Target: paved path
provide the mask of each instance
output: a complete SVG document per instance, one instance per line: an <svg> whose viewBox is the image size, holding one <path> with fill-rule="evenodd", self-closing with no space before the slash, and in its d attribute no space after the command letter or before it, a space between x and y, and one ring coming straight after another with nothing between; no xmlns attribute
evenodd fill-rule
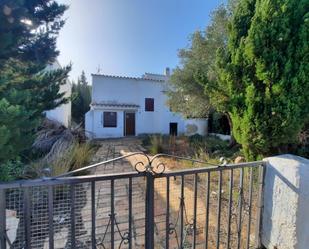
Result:
<svg viewBox="0 0 309 249"><path fill-rule="evenodd" d="M110 248L111 240L110 225L109 227L111 208L111 181L96 182L96 234L98 242L102 242L106 248ZM118 248L121 242L122 241L122 248L128 248L128 245L123 244L126 241L121 239L123 238L129 230L128 227L128 213L129 179L119 179L114 182L114 197L115 217L117 225L115 229L114 239L115 243L115 248ZM144 178L140 177L141 178L134 178L132 182L132 242L133 248L144 248L145 198ZM121 156L121 152L123 151L127 152L139 150L141 149L139 140L129 138L131 139L120 139L99 141L100 147L94 157L94 162L104 161ZM119 160L112 163L96 168L92 173L97 175L114 173L129 172L134 170L129 162L125 160ZM83 220L91 220L90 213L88 212L83 212ZM87 200L87 206L83 210L90 210L90 202ZM87 199L90 200L90 191L87 191ZM91 223L89 222L89 229L85 230L90 231ZM88 237L90 234L88 231Z"/></svg>
<svg viewBox="0 0 309 249"><path fill-rule="evenodd" d="M144 248L145 222L145 179L142 177L134 180L132 185L133 187L132 195L133 201L132 226L132 242L133 248ZM110 226L106 229L109 222L110 206L110 181L105 182L98 182L96 185L96 192L97 208L96 217L97 239L105 239L103 241L105 248L110 248L111 239ZM157 248L165 248L166 228L166 178L155 179L155 241ZM129 187L128 179L115 180L115 206L116 220L120 231L115 233L115 246L117 249L121 242L122 237L128 230L128 193ZM113 158L130 153L143 150L138 139L118 139L116 140L107 140L100 142L101 146L94 157L94 162L104 161ZM170 179L170 221L175 226L176 230L170 236L170 248L176 248L180 239L180 222L177 218L179 214L180 198L180 179ZM120 160L98 168L91 173L96 174L105 174L135 171L132 165L142 161L147 164L145 157L139 155L135 155L124 160ZM191 188L187 187L188 183L193 183L192 177L186 178L186 185L184 189L185 199L184 198L185 208L185 212L184 223L192 223L193 213L193 201L194 193ZM81 240L84 241L86 237L90 238L91 225L90 198L90 191L87 191L87 203L82 212L83 219L87 234L82 236ZM205 223L205 206L203 200L198 199L197 203L198 231L198 236L202 236L204 231L203 227ZM187 236L185 233L187 243L192 243L192 235L189 230ZM128 245L122 244L122 248L127 248ZM119 229L116 226L115 231Z"/></svg>
<svg viewBox="0 0 309 249"><path fill-rule="evenodd" d="M96 200L96 237L99 248L111 248L111 228L110 224L111 202L111 181L96 182L96 188L95 192ZM129 179L118 179L114 183L115 230L114 237L115 247L128 248L124 238L129 230L128 223L129 212L128 208L129 184ZM132 248L144 248L145 224L145 181L144 177L133 178L132 185ZM128 139L122 139L106 140L99 142L100 147L93 159L93 163L103 161L142 150L140 139L133 138ZM166 178L156 178L155 183L155 240L156 248L165 248L166 228ZM77 246L77 248L90 248L91 236L91 197L90 184L88 183L83 185L80 192L76 192L77 197L76 200L81 202L81 218L77 219L76 230L77 239L82 242L88 241L82 246ZM181 191L180 178L176 178L170 177L170 223L176 228L170 235L170 248L177 248L180 241L180 229L179 212ZM187 223L192 223L194 206L193 176L185 176L184 197L184 226L189 230L184 235L185 248L189 248L192 242L192 231ZM197 244L196 248L204 248L205 244L205 225L206 219L205 192L205 180L198 182L197 217ZM105 174L127 172L131 172L135 170L133 166L138 162L143 161L146 163L146 158L140 155L135 155L124 160L119 160L107 165L101 166L90 172L98 175ZM216 220L216 206L217 200L216 195L211 195L211 199L209 219L209 249L215 248ZM60 236L55 247L56 248L65 248L65 239L68 235L68 229L66 228L55 236ZM222 213L222 219L224 224L227 217L224 217L227 210ZM221 237L225 242L225 236L224 231L220 230ZM228 200L222 199L223 210L228 206L223 204ZM212 184L215 189L218 183L213 181ZM167 166L166 171L169 170Z"/></svg>

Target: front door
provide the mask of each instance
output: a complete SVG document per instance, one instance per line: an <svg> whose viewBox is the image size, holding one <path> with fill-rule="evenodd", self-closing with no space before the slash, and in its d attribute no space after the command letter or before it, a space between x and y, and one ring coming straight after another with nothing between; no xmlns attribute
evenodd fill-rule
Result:
<svg viewBox="0 0 309 249"><path fill-rule="evenodd" d="M124 130L125 136L134 136L135 134L135 113L133 112L125 112L125 128Z"/></svg>

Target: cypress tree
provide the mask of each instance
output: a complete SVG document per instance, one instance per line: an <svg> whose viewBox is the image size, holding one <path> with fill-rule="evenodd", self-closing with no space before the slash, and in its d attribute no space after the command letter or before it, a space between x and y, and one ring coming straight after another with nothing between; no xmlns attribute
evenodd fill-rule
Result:
<svg viewBox="0 0 309 249"><path fill-rule="evenodd" d="M309 119L309 78L309 0L240 0L230 24L227 49L220 51L218 62L221 84L225 85L229 96L229 111L233 124L233 133L236 139L243 147L247 159L254 159L272 154L285 152L290 144L296 142L299 133Z"/></svg>
<svg viewBox="0 0 309 249"><path fill-rule="evenodd" d="M78 79L77 84L73 83L72 92L72 117L75 122L79 124L79 123L84 124L85 117L85 113L89 111L90 107L91 97L91 86L89 86L86 77L84 70L81 75Z"/></svg>

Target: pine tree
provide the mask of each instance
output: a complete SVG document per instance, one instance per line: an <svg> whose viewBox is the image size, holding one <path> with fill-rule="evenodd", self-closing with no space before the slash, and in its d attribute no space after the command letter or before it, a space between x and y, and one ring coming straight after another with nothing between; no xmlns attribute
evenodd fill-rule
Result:
<svg viewBox="0 0 309 249"><path fill-rule="evenodd" d="M79 124L84 124L85 116L86 112L88 112L90 108L91 96L91 86L89 86L86 77L84 70L81 75L78 79L77 84L73 83L72 92L72 117L74 121L75 122Z"/></svg>
<svg viewBox="0 0 309 249"><path fill-rule="evenodd" d="M63 96L63 94L59 94L60 85L65 83L71 66L52 71L45 71L46 66L54 62L59 52L56 49L56 39L59 31L64 24L64 22L61 18L67 7L50 0L29 0L25 1L3 0L0 4L0 98L0 167L4 167L11 160L15 160L20 157L23 160L29 156L25 153L30 148L33 141L35 132L43 117L43 112L52 109L68 101Z"/></svg>
<svg viewBox="0 0 309 249"><path fill-rule="evenodd" d="M280 152L285 152L290 143L295 143L299 133L309 118L309 83L309 4L309 0L240 0L230 25L228 48L221 51L218 61L221 84L226 86L229 102L229 111L233 124L233 133L237 141L242 145L247 158L252 159Z"/></svg>

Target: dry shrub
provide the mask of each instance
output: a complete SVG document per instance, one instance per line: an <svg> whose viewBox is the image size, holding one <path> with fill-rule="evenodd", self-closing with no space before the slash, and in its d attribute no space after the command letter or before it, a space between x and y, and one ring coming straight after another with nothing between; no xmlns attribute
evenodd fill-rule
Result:
<svg viewBox="0 0 309 249"><path fill-rule="evenodd" d="M94 153L94 149L89 143L77 144L79 143L75 143L60 157L59 157L51 163L51 173L54 177L55 176L74 170L85 166L90 162L91 158Z"/></svg>
<svg viewBox="0 0 309 249"><path fill-rule="evenodd" d="M58 122L46 119L43 123L37 134L37 137L33 145L33 149L42 156L37 162L31 164L29 172L37 177L47 174L55 176L86 166L89 162L94 153L94 149L92 145L86 142L86 138L83 129L79 126L72 128L67 128ZM44 169L49 169L49 172L44 172Z"/></svg>
<svg viewBox="0 0 309 249"><path fill-rule="evenodd" d="M50 163L63 155L63 153L69 149L74 143L82 143L86 141L86 137L85 137L83 129L79 126L72 128L67 128L60 123L56 121L48 120L50 119L45 119L40 129L37 133L37 137L32 147L36 151L40 153L44 156L43 160L47 163Z"/></svg>

